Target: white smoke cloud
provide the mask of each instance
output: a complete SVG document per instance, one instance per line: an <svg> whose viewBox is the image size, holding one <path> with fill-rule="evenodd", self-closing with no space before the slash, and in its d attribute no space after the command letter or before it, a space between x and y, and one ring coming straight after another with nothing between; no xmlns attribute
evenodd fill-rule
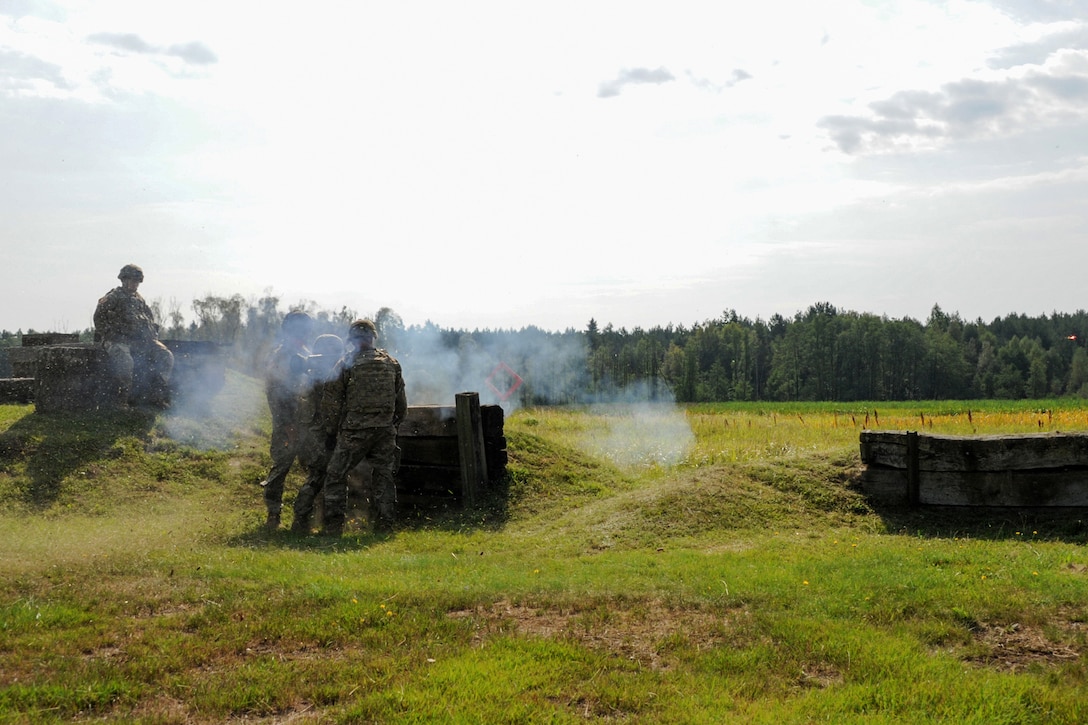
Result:
<svg viewBox="0 0 1088 725"><path fill-rule="evenodd" d="M663 381L640 381L618 390L603 380L591 388L588 374L586 336L575 332L557 334L540 330L455 332L430 326L399 331L387 341L387 350L401 362L409 405L455 405L457 393L476 392L482 405L500 405L506 414L529 405L587 405L606 420L605 431L584 436L586 451L622 466L673 466L683 461L694 445L694 435L682 408L676 406L672 393ZM260 414L265 403L261 380L231 372L229 384L219 390L213 375L209 389L191 389L179 398L163 422L167 431L176 441L202 448L223 448L232 434Z"/></svg>
<svg viewBox="0 0 1088 725"><path fill-rule="evenodd" d="M672 402L670 391L663 395L660 389L654 390L644 381L630 386L615 397L615 402L597 404L593 408L593 412L606 418L607 426L604 435L587 435L584 440L585 449L591 454L605 458L623 467L654 466L668 467L681 463L694 446L695 437L683 409Z"/></svg>
<svg viewBox="0 0 1088 725"><path fill-rule="evenodd" d="M456 333L429 327L410 329L398 337L399 349L390 350L402 365L409 405L452 405L456 394L464 392L479 392L481 404L499 404L508 413L523 405L586 402L586 368L587 350L583 336L575 333L561 335L532 329L517 331L478 331L471 333Z"/></svg>

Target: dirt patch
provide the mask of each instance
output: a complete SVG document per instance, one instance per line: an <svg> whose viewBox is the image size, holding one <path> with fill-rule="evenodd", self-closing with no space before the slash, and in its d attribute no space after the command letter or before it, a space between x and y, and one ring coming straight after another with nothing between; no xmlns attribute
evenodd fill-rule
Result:
<svg viewBox="0 0 1088 725"><path fill-rule="evenodd" d="M809 689L813 688L820 689L840 684L845 680L843 674L837 667L825 662L806 663L801 669L795 681L796 685L804 689Z"/></svg>
<svg viewBox="0 0 1088 725"><path fill-rule="evenodd" d="M450 618L474 620L474 639L481 641L495 635L518 634L573 641L594 650L631 660L653 669L666 669L668 651L677 647L704 649L720 643L731 625L728 619L720 614L701 610L677 610L669 608L659 601L638 603L624 610L612 603L607 607L586 609L534 607L502 600L491 604L449 612Z"/></svg>
<svg viewBox="0 0 1088 725"><path fill-rule="evenodd" d="M1050 666L1077 660L1081 653L1070 643L1078 640L1077 632L1083 630L1083 623L1066 621L1055 625L1059 639L1049 635L1038 626L1014 624L1008 625L980 624L973 630L974 652L964 659L970 663L1011 672L1019 671L1033 665Z"/></svg>

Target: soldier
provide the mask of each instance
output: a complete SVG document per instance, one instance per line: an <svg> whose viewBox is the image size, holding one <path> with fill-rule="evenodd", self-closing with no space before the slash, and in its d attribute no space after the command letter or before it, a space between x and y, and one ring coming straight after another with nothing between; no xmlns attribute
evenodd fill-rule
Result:
<svg viewBox="0 0 1088 725"><path fill-rule="evenodd" d="M321 404L325 388L340 375L344 353L344 344L340 336L325 334L318 337L313 344L308 373L309 377L309 387L300 405L300 424L303 429L303 440L299 453L299 460L307 468L307 477L295 500L292 533L310 534L315 500L323 493L327 468L332 450L322 417Z"/></svg>
<svg viewBox="0 0 1088 725"><path fill-rule="evenodd" d="M118 277L122 284L99 299L94 314L95 338L107 353L115 385L111 391L111 402L121 409L128 406L133 389L134 374L139 373L137 379L147 379L147 402L162 407L169 404L169 382L174 362L173 354L158 338L159 327L150 308L137 290L144 278L141 268L130 263L121 268ZM137 360L141 367L137 370Z"/></svg>
<svg viewBox="0 0 1088 725"><path fill-rule="evenodd" d="M276 530L280 523L284 482L299 450L299 404L306 387L310 351L307 345L312 327L312 318L303 311L292 311L287 314L282 322L280 343L271 352L266 367L265 392L272 418L270 453L273 464L268 476L261 483L267 511L266 529Z"/></svg>
<svg viewBox="0 0 1088 725"><path fill-rule="evenodd" d="M371 320L355 320L349 329L349 342L354 348L354 356L345 365L340 375L324 390L323 411L327 435L335 435L335 446L328 466L324 500L325 507L323 533L339 537L344 525L347 501L346 474L364 459L372 466L372 510L377 514L372 523L377 534L392 531L395 513L396 492L393 478L396 455L397 428L407 413L405 387L399 362L385 351L375 348L376 328Z"/></svg>

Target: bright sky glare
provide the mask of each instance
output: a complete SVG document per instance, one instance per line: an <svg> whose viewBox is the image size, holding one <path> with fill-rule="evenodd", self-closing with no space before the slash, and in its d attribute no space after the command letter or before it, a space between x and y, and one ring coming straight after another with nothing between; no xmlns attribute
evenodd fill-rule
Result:
<svg viewBox="0 0 1088 725"><path fill-rule="evenodd" d="M410 325L431 321L443 327L584 329L589 320L629 328L702 322L732 309L747 317L791 316L818 301L855 311L925 320L934 304L969 319L1084 309L1081 274L1088 262L1088 0L669 2L316 2L304 5L249 1L0 0L0 329L80 331L126 262L144 267L143 296L192 316L191 301L207 295L279 296L282 310L301 302L366 314L390 306Z"/></svg>

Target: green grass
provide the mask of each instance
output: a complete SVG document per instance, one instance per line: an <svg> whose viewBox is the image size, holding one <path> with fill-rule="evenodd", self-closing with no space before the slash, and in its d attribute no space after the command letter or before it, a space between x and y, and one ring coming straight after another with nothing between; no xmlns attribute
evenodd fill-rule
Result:
<svg viewBox="0 0 1088 725"><path fill-rule="evenodd" d="M259 480L267 469L267 418L257 382L234 374L206 416L38 416L22 405L0 408L0 722L586 722L880 722L1073 723L1087 721L1088 560L1083 512L893 510L867 500L854 485L859 468L857 437L866 413L940 432L969 425L983 430L1072 429L1088 410L1063 402L818 406L700 406L684 412L611 408L522 410L508 417L509 477L499 492L475 511L404 511L400 528L388 539L354 531L338 541L263 533ZM293 472L288 495L302 482Z"/></svg>

